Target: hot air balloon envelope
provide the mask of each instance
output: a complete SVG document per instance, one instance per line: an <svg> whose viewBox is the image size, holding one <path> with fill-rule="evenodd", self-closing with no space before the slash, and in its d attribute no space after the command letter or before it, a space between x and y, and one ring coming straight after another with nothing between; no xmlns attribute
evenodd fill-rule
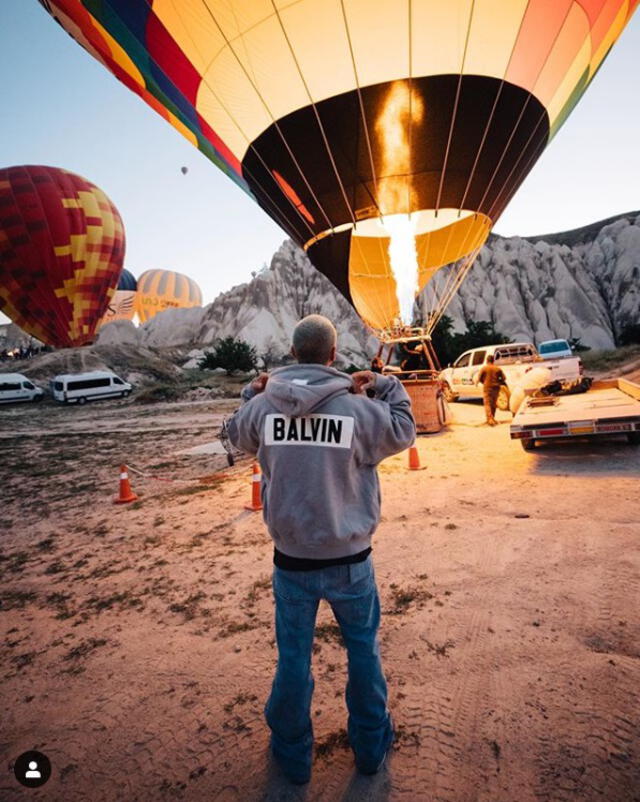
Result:
<svg viewBox="0 0 640 802"><path fill-rule="evenodd" d="M0 170L0 309L20 327L44 343L58 347L82 345L93 341L97 327L113 295L121 272L125 249L123 224L116 208L103 191L83 178L65 170L46 166L19 166Z"/></svg>
<svg viewBox="0 0 640 802"><path fill-rule="evenodd" d="M138 278L136 300L136 311L141 323L148 321L158 313L171 308L188 308L202 305L202 294L196 282L181 273L165 270L150 270L145 272Z"/></svg>
<svg viewBox="0 0 640 802"><path fill-rule="evenodd" d="M137 281L130 271L123 269L115 292L111 300L108 305L107 310L100 324L100 328L108 323L118 320L132 320L135 313L135 302L137 286Z"/></svg>
<svg viewBox="0 0 640 802"><path fill-rule="evenodd" d="M65 29L244 189L293 237L374 328L386 329L399 313L397 284L411 280L410 293L423 287L438 268L461 259L469 265L506 205L585 90L636 7L638 0L305 0L183 0L179 4L168 0L48 0L46 6ZM394 268L389 246L405 225L389 218L410 215L408 270Z"/></svg>

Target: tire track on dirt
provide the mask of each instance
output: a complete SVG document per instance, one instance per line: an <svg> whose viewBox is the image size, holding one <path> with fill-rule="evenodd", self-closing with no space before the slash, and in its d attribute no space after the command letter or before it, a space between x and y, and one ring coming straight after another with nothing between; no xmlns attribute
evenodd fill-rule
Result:
<svg viewBox="0 0 640 802"><path fill-rule="evenodd" d="M488 699L490 679L488 670L478 670L478 661L482 662L482 646L489 630L490 614L484 607L481 587L465 600L465 608L471 612L468 622L462 629L447 627L446 634L457 646L451 657L451 672L446 679L430 682L420 703L409 707L405 719L409 733L416 733L418 744L412 756L415 764L409 780L405 777L402 787L392 787L398 798L436 802L470 802L477 798L479 761L486 756L482 751L487 746L478 741L478 722ZM479 561L474 567L479 575L488 579L481 586L494 581L491 576L498 548L497 538L493 536L483 543ZM438 573L437 563L432 570L433 575Z"/></svg>
<svg viewBox="0 0 640 802"><path fill-rule="evenodd" d="M637 745L640 741L640 699L637 689L640 683L640 664L636 654L625 655L626 647L620 636L620 622L625 609L637 609L628 595L638 586L638 574L631 563L603 553L602 544L583 535L573 540L565 556L576 565L575 588L593 586L592 594L581 594L581 604L573 603L566 612L564 626L577 641L575 650L563 653L546 690L554 702L549 707L549 726L540 738L540 749L536 757L537 767L536 798L544 802L591 802L599 799L608 802L629 802L640 799L640 765Z"/></svg>

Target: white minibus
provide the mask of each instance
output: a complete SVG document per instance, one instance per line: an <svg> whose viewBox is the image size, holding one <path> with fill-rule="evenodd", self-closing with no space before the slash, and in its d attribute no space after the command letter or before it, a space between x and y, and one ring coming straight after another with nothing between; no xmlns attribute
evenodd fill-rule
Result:
<svg viewBox="0 0 640 802"><path fill-rule="evenodd" d="M64 374L55 376L49 383L54 400L61 402L83 404L90 400L113 397L125 397L129 395L133 386L109 371L94 371L78 374Z"/></svg>
<svg viewBox="0 0 640 802"><path fill-rule="evenodd" d="M8 403L22 401L38 401L42 399L43 395L43 390L35 386L27 377L22 374L14 373L0 373L0 403Z"/></svg>

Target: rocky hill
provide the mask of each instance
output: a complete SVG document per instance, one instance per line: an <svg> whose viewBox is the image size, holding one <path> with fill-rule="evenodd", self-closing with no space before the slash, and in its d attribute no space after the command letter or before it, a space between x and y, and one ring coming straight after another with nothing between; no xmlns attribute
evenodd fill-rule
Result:
<svg viewBox="0 0 640 802"><path fill-rule="evenodd" d="M640 321L640 212L633 212L605 220L573 231L525 238L491 236L447 311L460 329L467 320L492 320L498 330L515 339L539 341L556 337L576 337L594 349L613 349L623 326Z"/></svg>
<svg viewBox="0 0 640 802"><path fill-rule="evenodd" d="M576 337L596 350L614 347L622 327L640 318L640 212L632 212L569 232L529 237L508 237L492 235L447 311L458 330L463 330L469 320L493 320L497 329L515 339L539 341L555 337ZM217 338L232 335L242 337L256 346L259 353L271 350L281 353L288 351L291 328L302 315L322 311L336 322L340 335L340 350L346 360L360 361L375 349L375 342L346 301L323 275L313 268L303 252L290 241L285 241L272 259L270 267L256 274L252 281L220 295L213 303L202 309L166 311L137 330L130 324L112 324L104 328L99 340L106 343L129 342L151 347L184 346L206 346ZM420 317L426 306L425 297L419 299L415 313Z"/></svg>
<svg viewBox="0 0 640 802"><path fill-rule="evenodd" d="M207 307L184 310L168 310L158 315L139 328L126 321L115 322L104 327L99 334L99 344L114 345L119 343L136 344L153 348L196 346L204 349L218 338L229 336L242 338L255 346L259 354L270 353L280 356L289 352L291 332L296 322L303 316L314 313L326 314L334 322L339 332L339 356L342 363L367 361L377 347L377 341L363 324L352 308L323 275L313 268L303 251L287 239L273 256L270 267L261 271L249 282L220 295Z"/></svg>
<svg viewBox="0 0 640 802"><path fill-rule="evenodd" d="M510 338L538 341L555 337L575 337L595 349L613 348L624 325L640 321L640 211L614 217L573 231L530 237L504 237L492 235L447 311L457 330L464 330L469 320L489 320ZM169 349L176 354L207 347L219 338L231 335L250 341L260 354L282 355L288 352L292 327L305 314L320 312L334 320L338 328L341 364L366 362L378 345L347 302L324 276L314 269L303 252L290 241L285 241L275 254L269 267L262 270L249 282L224 293L204 308L165 311L139 328L123 320L103 327L96 345L162 351ZM416 316L420 319L428 305L424 293L416 305ZM6 339L15 342L20 331L13 326L6 329Z"/></svg>

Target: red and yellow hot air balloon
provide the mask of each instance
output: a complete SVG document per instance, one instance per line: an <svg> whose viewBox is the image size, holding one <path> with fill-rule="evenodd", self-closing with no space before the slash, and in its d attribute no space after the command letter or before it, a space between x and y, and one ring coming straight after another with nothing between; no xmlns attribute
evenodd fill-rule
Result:
<svg viewBox="0 0 640 802"><path fill-rule="evenodd" d="M253 197L307 251L312 263L328 277L375 330L390 327L401 311L406 319L416 294L446 265L455 265L437 285L432 326L509 201L583 93L633 13L639 0L244 0L108 0L47 0L43 5L74 38Z"/></svg>
<svg viewBox="0 0 640 802"><path fill-rule="evenodd" d="M160 312L172 308L190 308L202 305L202 294L200 288L194 280L178 272L166 270L157 269L145 271L138 279L135 306L135 310L141 323L145 323Z"/></svg>
<svg viewBox="0 0 640 802"><path fill-rule="evenodd" d="M124 229L119 213L105 193L87 180L66 170L44 166L18 166L0 170L0 309L18 326L44 343L58 347L83 345L93 341L97 328L113 295L121 273L125 249Z"/></svg>

